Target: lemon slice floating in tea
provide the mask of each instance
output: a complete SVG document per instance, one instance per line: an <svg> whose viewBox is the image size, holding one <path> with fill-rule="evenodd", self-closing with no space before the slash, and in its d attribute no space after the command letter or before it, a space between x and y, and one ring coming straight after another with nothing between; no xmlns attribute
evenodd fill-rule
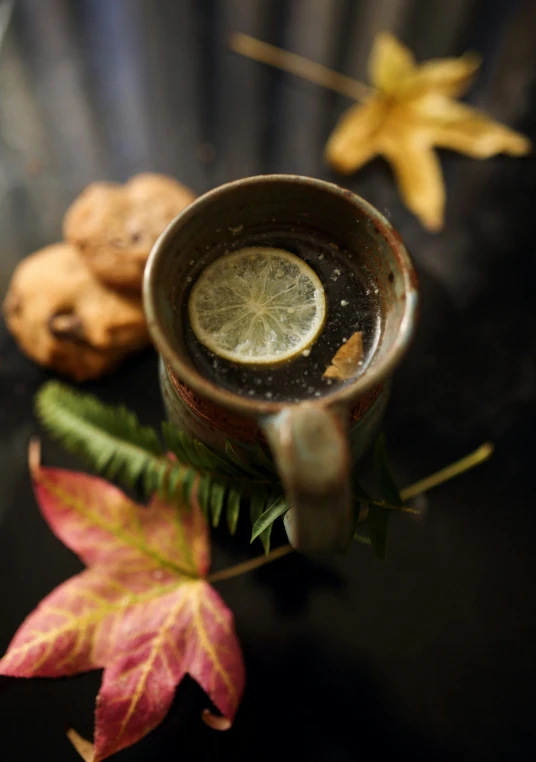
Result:
<svg viewBox="0 0 536 762"><path fill-rule="evenodd" d="M284 250L266 247L249 247L219 257L203 271L191 290L188 306L190 322L197 339L218 356L242 364L275 364L296 356L309 347L321 333L326 313L326 301L323 287L317 275L302 259Z"/></svg>

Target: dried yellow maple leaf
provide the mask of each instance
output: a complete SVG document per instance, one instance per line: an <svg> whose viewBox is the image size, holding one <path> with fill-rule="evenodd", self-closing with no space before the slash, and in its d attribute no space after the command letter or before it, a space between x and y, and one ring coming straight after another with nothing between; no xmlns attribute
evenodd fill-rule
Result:
<svg viewBox="0 0 536 762"><path fill-rule="evenodd" d="M481 62L477 55L469 53L459 58L434 59L417 66L412 52L389 33L380 33L375 39L369 59L369 77L374 88L361 104L352 107L343 115L326 145L326 159L335 169L345 174L354 172L377 155L381 155L392 165L403 200L407 206L430 231L440 230L444 222L445 188L439 160L433 147L452 149L475 158L485 159L498 153L520 156L530 151L531 143L526 137L495 121L486 114L453 99L466 92Z"/></svg>

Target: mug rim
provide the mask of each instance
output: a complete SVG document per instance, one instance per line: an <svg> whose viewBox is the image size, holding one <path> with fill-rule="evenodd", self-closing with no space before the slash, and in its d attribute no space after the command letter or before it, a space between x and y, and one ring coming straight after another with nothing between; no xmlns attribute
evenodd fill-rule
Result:
<svg viewBox="0 0 536 762"><path fill-rule="evenodd" d="M224 408L246 417L258 417L279 412L285 408L297 406L305 402L326 407L347 406L382 382L389 376L405 353L412 335L418 307L418 287L415 269L399 233L379 211L360 196L349 190L330 182L305 176L288 174L267 174L243 178L223 184L201 195L167 225L153 245L145 269L143 283L143 305L150 336L158 351L180 380L199 394ZM279 184L284 182L300 186L311 186L340 197L351 203L372 220L379 232L393 251L400 266L405 296L403 313L397 335L383 357L353 382L318 399L281 402L258 400L238 395L213 383L194 368L184 363L178 358L157 318L155 273L159 262L167 255L169 241L174 238L178 229L193 216L201 213L206 206L238 187L254 184Z"/></svg>

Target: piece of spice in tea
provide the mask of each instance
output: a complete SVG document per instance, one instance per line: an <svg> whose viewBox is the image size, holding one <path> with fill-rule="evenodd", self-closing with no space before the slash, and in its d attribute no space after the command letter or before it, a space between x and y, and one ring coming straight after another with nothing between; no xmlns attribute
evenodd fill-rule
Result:
<svg viewBox="0 0 536 762"><path fill-rule="evenodd" d="M353 334L339 349L333 357L331 363L327 368L323 375L324 378L346 380L354 376L357 372L364 355L363 348L363 341L362 332L358 331Z"/></svg>

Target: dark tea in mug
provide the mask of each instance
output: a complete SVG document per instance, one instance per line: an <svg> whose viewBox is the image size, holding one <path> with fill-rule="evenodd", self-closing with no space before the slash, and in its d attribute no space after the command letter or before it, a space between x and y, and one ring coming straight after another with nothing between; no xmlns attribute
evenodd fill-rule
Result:
<svg viewBox="0 0 536 762"><path fill-rule="evenodd" d="M199 372L212 382L236 394L254 399L278 402L298 402L321 397L348 383L353 383L366 369L378 345L381 332L381 315L378 289L359 252L348 251L329 240L305 238L295 231L286 231L282 234L273 233L245 243L243 237L235 250L240 251L248 246L263 247L289 252L305 262L319 278L324 294L326 311L323 325L315 341L302 352L287 360L269 365L230 361L209 350L198 338L192 327L188 311L188 298L176 307L182 323L186 328L186 343L192 360ZM356 331L362 334L363 353L356 366L356 372L352 377L344 380L324 377L324 373L338 350ZM207 264L234 250L228 247L209 251L202 263L192 262L192 274L188 276L190 284L188 296Z"/></svg>

